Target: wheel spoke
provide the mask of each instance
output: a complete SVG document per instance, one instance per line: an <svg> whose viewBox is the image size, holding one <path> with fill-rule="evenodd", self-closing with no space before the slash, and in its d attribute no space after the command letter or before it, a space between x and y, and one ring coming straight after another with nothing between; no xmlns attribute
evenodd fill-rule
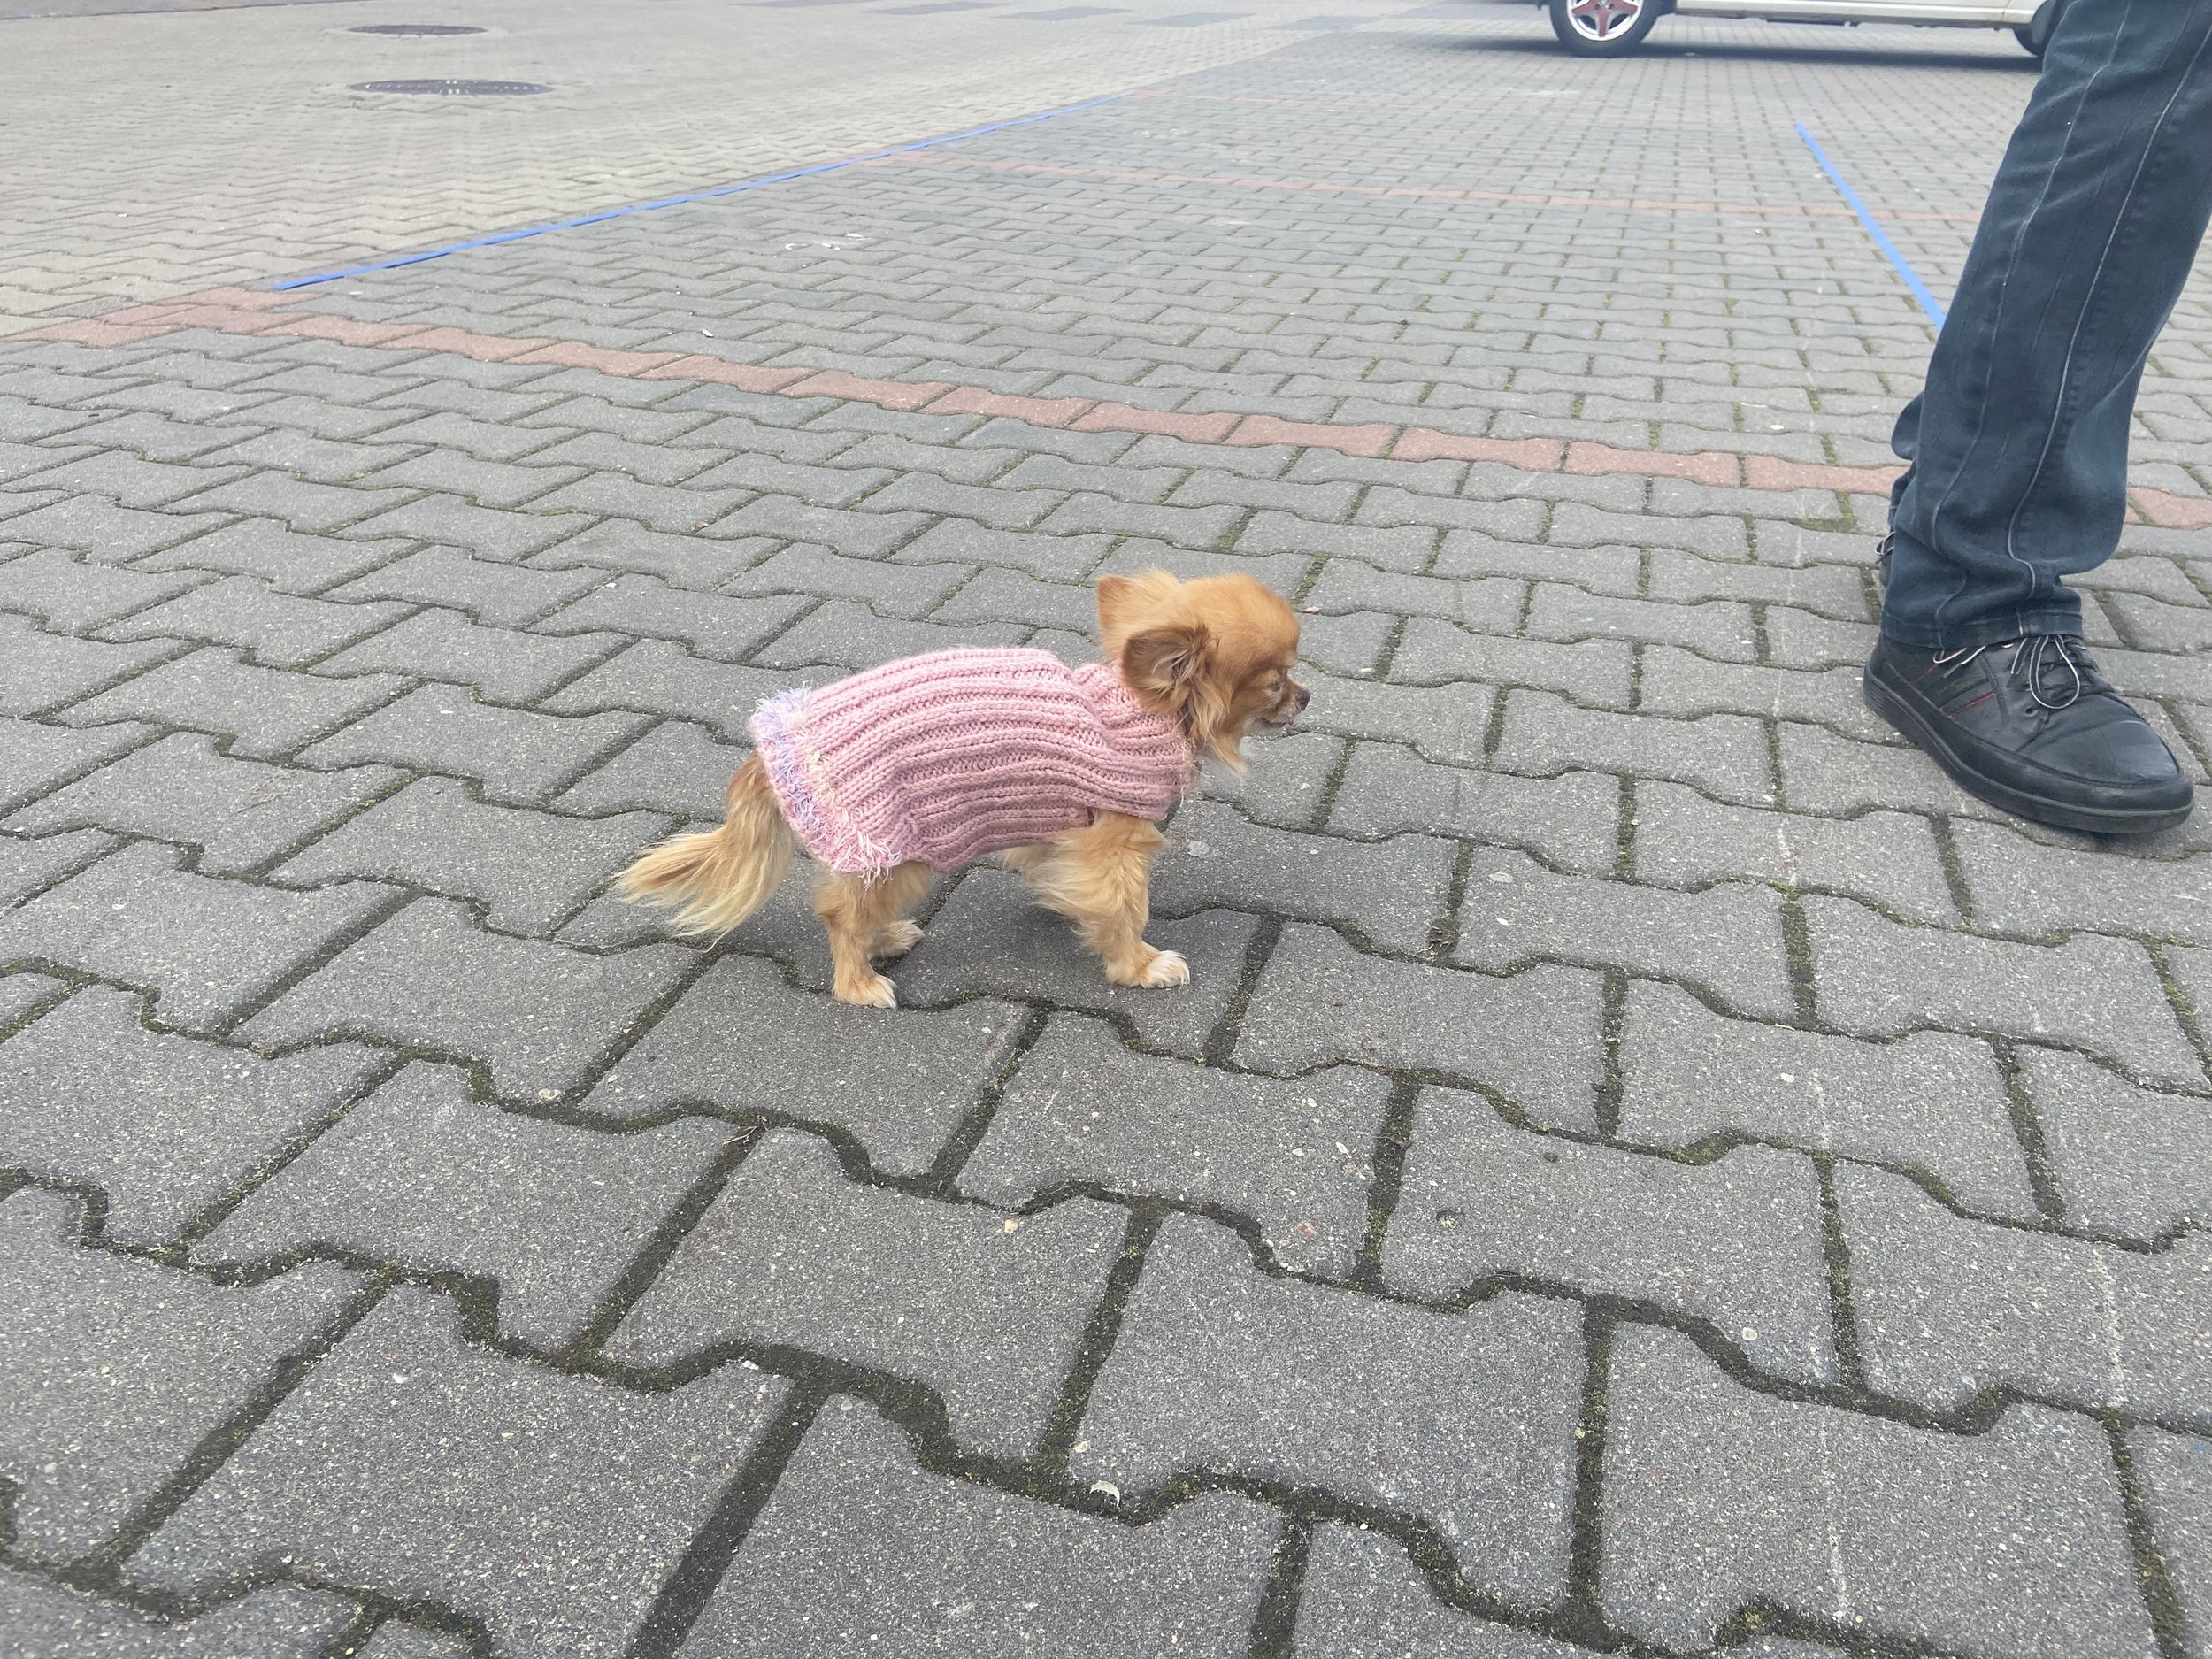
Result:
<svg viewBox="0 0 2212 1659"><path fill-rule="evenodd" d="M1567 10L1579 32L1594 40L1607 40L1619 29L1632 24L1641 13L1643 0L1576 0Z"/></svg>

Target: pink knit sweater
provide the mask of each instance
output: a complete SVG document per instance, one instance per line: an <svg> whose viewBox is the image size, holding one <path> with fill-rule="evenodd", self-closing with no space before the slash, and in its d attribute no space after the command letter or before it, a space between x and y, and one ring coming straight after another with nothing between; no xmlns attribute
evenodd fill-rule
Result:
<svg viewBox="0 0 2212 1659"><path fill-rule="evenodd" d="M1194 749L1173 720L1142 705L1103 664L1070 669L1048 652L1029 648L949 650L895 661L817 688L792 688L762 703L749 726L782 811L810 854L833 872L874 877L905 861L953 870L984 854L1044 841L1110 810L1157 822L1196 778Z"/></svg>

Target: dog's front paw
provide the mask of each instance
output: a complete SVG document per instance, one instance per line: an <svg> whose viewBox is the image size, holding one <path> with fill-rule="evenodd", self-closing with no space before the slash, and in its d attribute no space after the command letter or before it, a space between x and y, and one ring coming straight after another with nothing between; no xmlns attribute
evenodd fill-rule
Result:
<svg viewBox="0 0 2212 1659"><path fill-rule="evenodd" d="M902 919L886 926L880 933L874 955L878 959L887 960L902 956L922 938L922 928L911 920Z"/></svg>
<svg viewBox="0 0 2212 1659"><path fill-rule="evenodd" d="M840 977L833 982L832 992L837 1000L852 1005L894 1009L897 1006L895 988L892 981L879 974L871 974L864 977Z"/></svg>
<svg viewBox="0 0 2212 1659"><path fill-rule="evenodd" d="M1144 987L1164 988L1187 985L1192 977L1187 960L1179 953L1165 950L1156 952L1139 981Z"/></svg>

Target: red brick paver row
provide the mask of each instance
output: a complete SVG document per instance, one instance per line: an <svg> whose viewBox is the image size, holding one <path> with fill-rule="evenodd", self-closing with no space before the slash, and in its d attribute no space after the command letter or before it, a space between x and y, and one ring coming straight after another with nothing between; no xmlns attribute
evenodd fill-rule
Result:
<svg viewBox="0 0 2212 1659"><path fill-rule="evenodd" d="M990 414L1041 427L1167 434L1192 443L1242 447L1286 444L1402 460L1451 459L1496 464L1527 472L1677 477L1708 485L1773 493L1815 488L1848 494L1886 494L1899 469L1814 464L1720 451L1629 450L1600 442L1537 438L1502 440L1414 426L1289 420L1263 411L1189 413L1150 410L1104 400L1027 397L971 385L878 379L831 369L747 365L704 355L621 350L559 338L499 336L448 326L375 323L319 314L280 314L299 295L225 288L49 326L18 336L111 347L196 326L236 334L289 334L372 348L450 353L480 361L557 364L621 377L723 384L761 395L833 398L908 412ZM2212 499L2138 487L2129 495L2135 520L2170 528L2212 526Z"/></svg>

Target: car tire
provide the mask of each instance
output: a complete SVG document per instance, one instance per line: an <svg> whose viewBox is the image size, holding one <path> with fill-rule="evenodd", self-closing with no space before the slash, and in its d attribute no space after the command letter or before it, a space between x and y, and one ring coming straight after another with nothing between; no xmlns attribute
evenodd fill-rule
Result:
<svg viewBox="0 0 2212 1659"><path fill-rule="evenodd" d="M2027 26L2016 28L2013 33L2022 47L2039 64L2043 59L2047 47L2064 0L2046 0Z"/></svg>
<svg viewBox="0 0 2212 1659"><path fill-rule="evenodd" d="M1650 32L1664 9L1664 0L1548 0L1548 13L1555 34L1569 53L1595 57L1619 56L1636 50Z"/></svg>

